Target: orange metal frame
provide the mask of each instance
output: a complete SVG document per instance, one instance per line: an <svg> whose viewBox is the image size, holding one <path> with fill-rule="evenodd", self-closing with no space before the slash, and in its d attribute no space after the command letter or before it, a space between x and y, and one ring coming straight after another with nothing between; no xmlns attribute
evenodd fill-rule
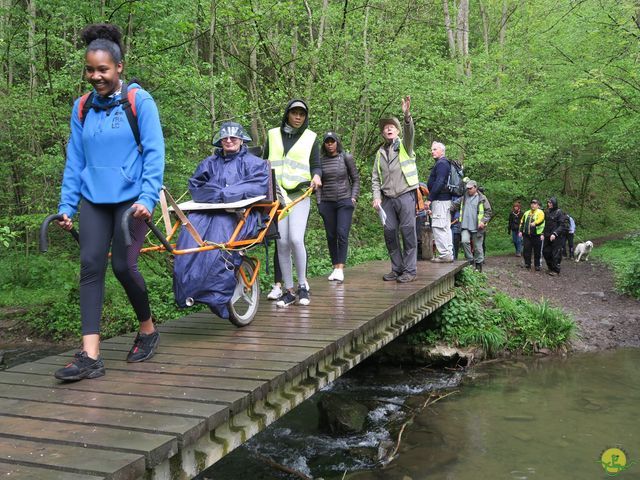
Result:
<svg viewBox="0 0 640 480"><path fill-rule="evenodd" d="M177 218L173 225L166 224L167 233L166 240L174 247L171 253L175 255L183 255L219 249L244 251L262 242L274 219L280 219L294 206L303 199L311 195L313 189L309 188L300 198L283 208L278 200L271 202L261 202L253 204L245 208L243 214L229 240L224 243L211 243L204 240L189 222L186 216L164 186L160 195L165 197L161 200L162 215L164 219L170 219L167 202L171 205ZM264 228L258 233L257 237L243 240L236 240L246 222L248 217L254 209L265 209L268 213L268 220ZM185 225L186 229L199 246L187 249L176 249L174 244L170 243L182 225ZM250 280L243 269L239 270L245 286L251 287L257 279L260 266L260 260L252 256L252 260L256 263L256 267ZM154 245L140 249L142 253L167 251L164 245Z"/></svg>

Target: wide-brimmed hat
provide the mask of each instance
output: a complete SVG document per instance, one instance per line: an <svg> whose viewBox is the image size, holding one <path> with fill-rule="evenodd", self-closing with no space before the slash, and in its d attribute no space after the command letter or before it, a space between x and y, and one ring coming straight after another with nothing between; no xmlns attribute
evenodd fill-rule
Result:
<svg viewBox="0 0 640 480"><path fill-rule="evenodd" d="M241 124L229 121L222 124L218 133L215 137L213 141L213 145L217 147L222 147L222 139L229 137L233 137L241 139L244 142L248 142L252 140Z"/></svg>
<svg viewBox="0 0 640 480"><path fill-rule="evenodd" d="M401 130L401 125L399 120L395 117L389 117L385 118L381 118L378 123L379 129L381 132L385 126L389 124L391 124L395 126L398 130Z"/></svg>

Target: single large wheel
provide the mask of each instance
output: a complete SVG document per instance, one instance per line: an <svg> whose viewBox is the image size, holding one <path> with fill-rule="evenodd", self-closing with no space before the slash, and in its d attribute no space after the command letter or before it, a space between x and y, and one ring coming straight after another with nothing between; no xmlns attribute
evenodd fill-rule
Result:
<svg viewBox="0 0 640 480"><path fill-rule="evenodd" d="M257 278L251 287L246 287L245 283L242 277L241 270L244 274L245 278L252 279L256 267L253 261L247 257L243 257L243 261L235 274L236 282L236 286L231 299L228 304L229 314L229 320L238 327L242 327L250 324L258 310L259 300L259 282Z"/></svg>

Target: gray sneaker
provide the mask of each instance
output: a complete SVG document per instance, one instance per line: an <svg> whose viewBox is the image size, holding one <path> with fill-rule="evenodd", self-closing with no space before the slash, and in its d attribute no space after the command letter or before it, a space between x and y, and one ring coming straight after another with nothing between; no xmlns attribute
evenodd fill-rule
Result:
<svg viewBox="0 0 640 480"><path fill-rule="evenodd" d="M396 281L399 283L408 283L413 281L416 279L416 275L414 275L406 272L404 273L398 277Z"/></svg>

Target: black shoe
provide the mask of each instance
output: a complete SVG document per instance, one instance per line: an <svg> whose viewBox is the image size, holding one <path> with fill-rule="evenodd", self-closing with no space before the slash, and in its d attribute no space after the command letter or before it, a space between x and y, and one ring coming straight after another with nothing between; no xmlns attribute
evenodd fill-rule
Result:
<svg viewBox="0 0 640 480"><path fill-rule="evenodd" d="M159 333L156 329L152 334L143 334L139 332L134 339L134 343L127 356L127 362L132 363L142 362L151 358L154 354L159 342Z"/></svg>
<svg viewBox="0 0 640 480"><path fill-rule="evenodd" d="M399 276L395 271L392 271L388 273L383 275L383 277L382 277L384 281L393 281L397 280Z"/></svg>
<svg viewBox="0 0 640 480"><path fill-rule="evenodd" d="M416 275L415 275L405 272L395 280L399 283L408 283L413 281L416 279Z"/></svg>
<svg viewBox="0 0 640 480"><path fill-rule="evenodd" d="M298 294L298 304L301 305L305 306L310 304L310 301L309 292L305 286L304 285L300 285L298 289L297 296Z"/></svg>
<svg viewBox="0 0 640 480"><path fill-rule="evenodd" d="M294 303L296 299L295 295L293 295L290 291L286 290L284 294L280 297L276 303L277 307L286 307Z"/></svg>
<svg viewBox="0 0 640 480"><path fill-rule="evenodd" d="M82 351L75 354L73 359L63 368L57 370L53 375L58 379L64 381L78 381L86 378L91 379L100 377L106 374L102 358L99 355L98 359L93 359L88 356L86 352Z"/></svg>
<svg viewBox="0 0 640 480"><path fill-rule="evenodd" d="M482 273L482 269L483 265L482 263L475 263L475 268L478 272Z"/></svg>
<svg viewBox="0 0 640 480"><path fill-rule="evenodd" d="M523 268L530 270L531 269L531 265L523 265Z"/></svg>

